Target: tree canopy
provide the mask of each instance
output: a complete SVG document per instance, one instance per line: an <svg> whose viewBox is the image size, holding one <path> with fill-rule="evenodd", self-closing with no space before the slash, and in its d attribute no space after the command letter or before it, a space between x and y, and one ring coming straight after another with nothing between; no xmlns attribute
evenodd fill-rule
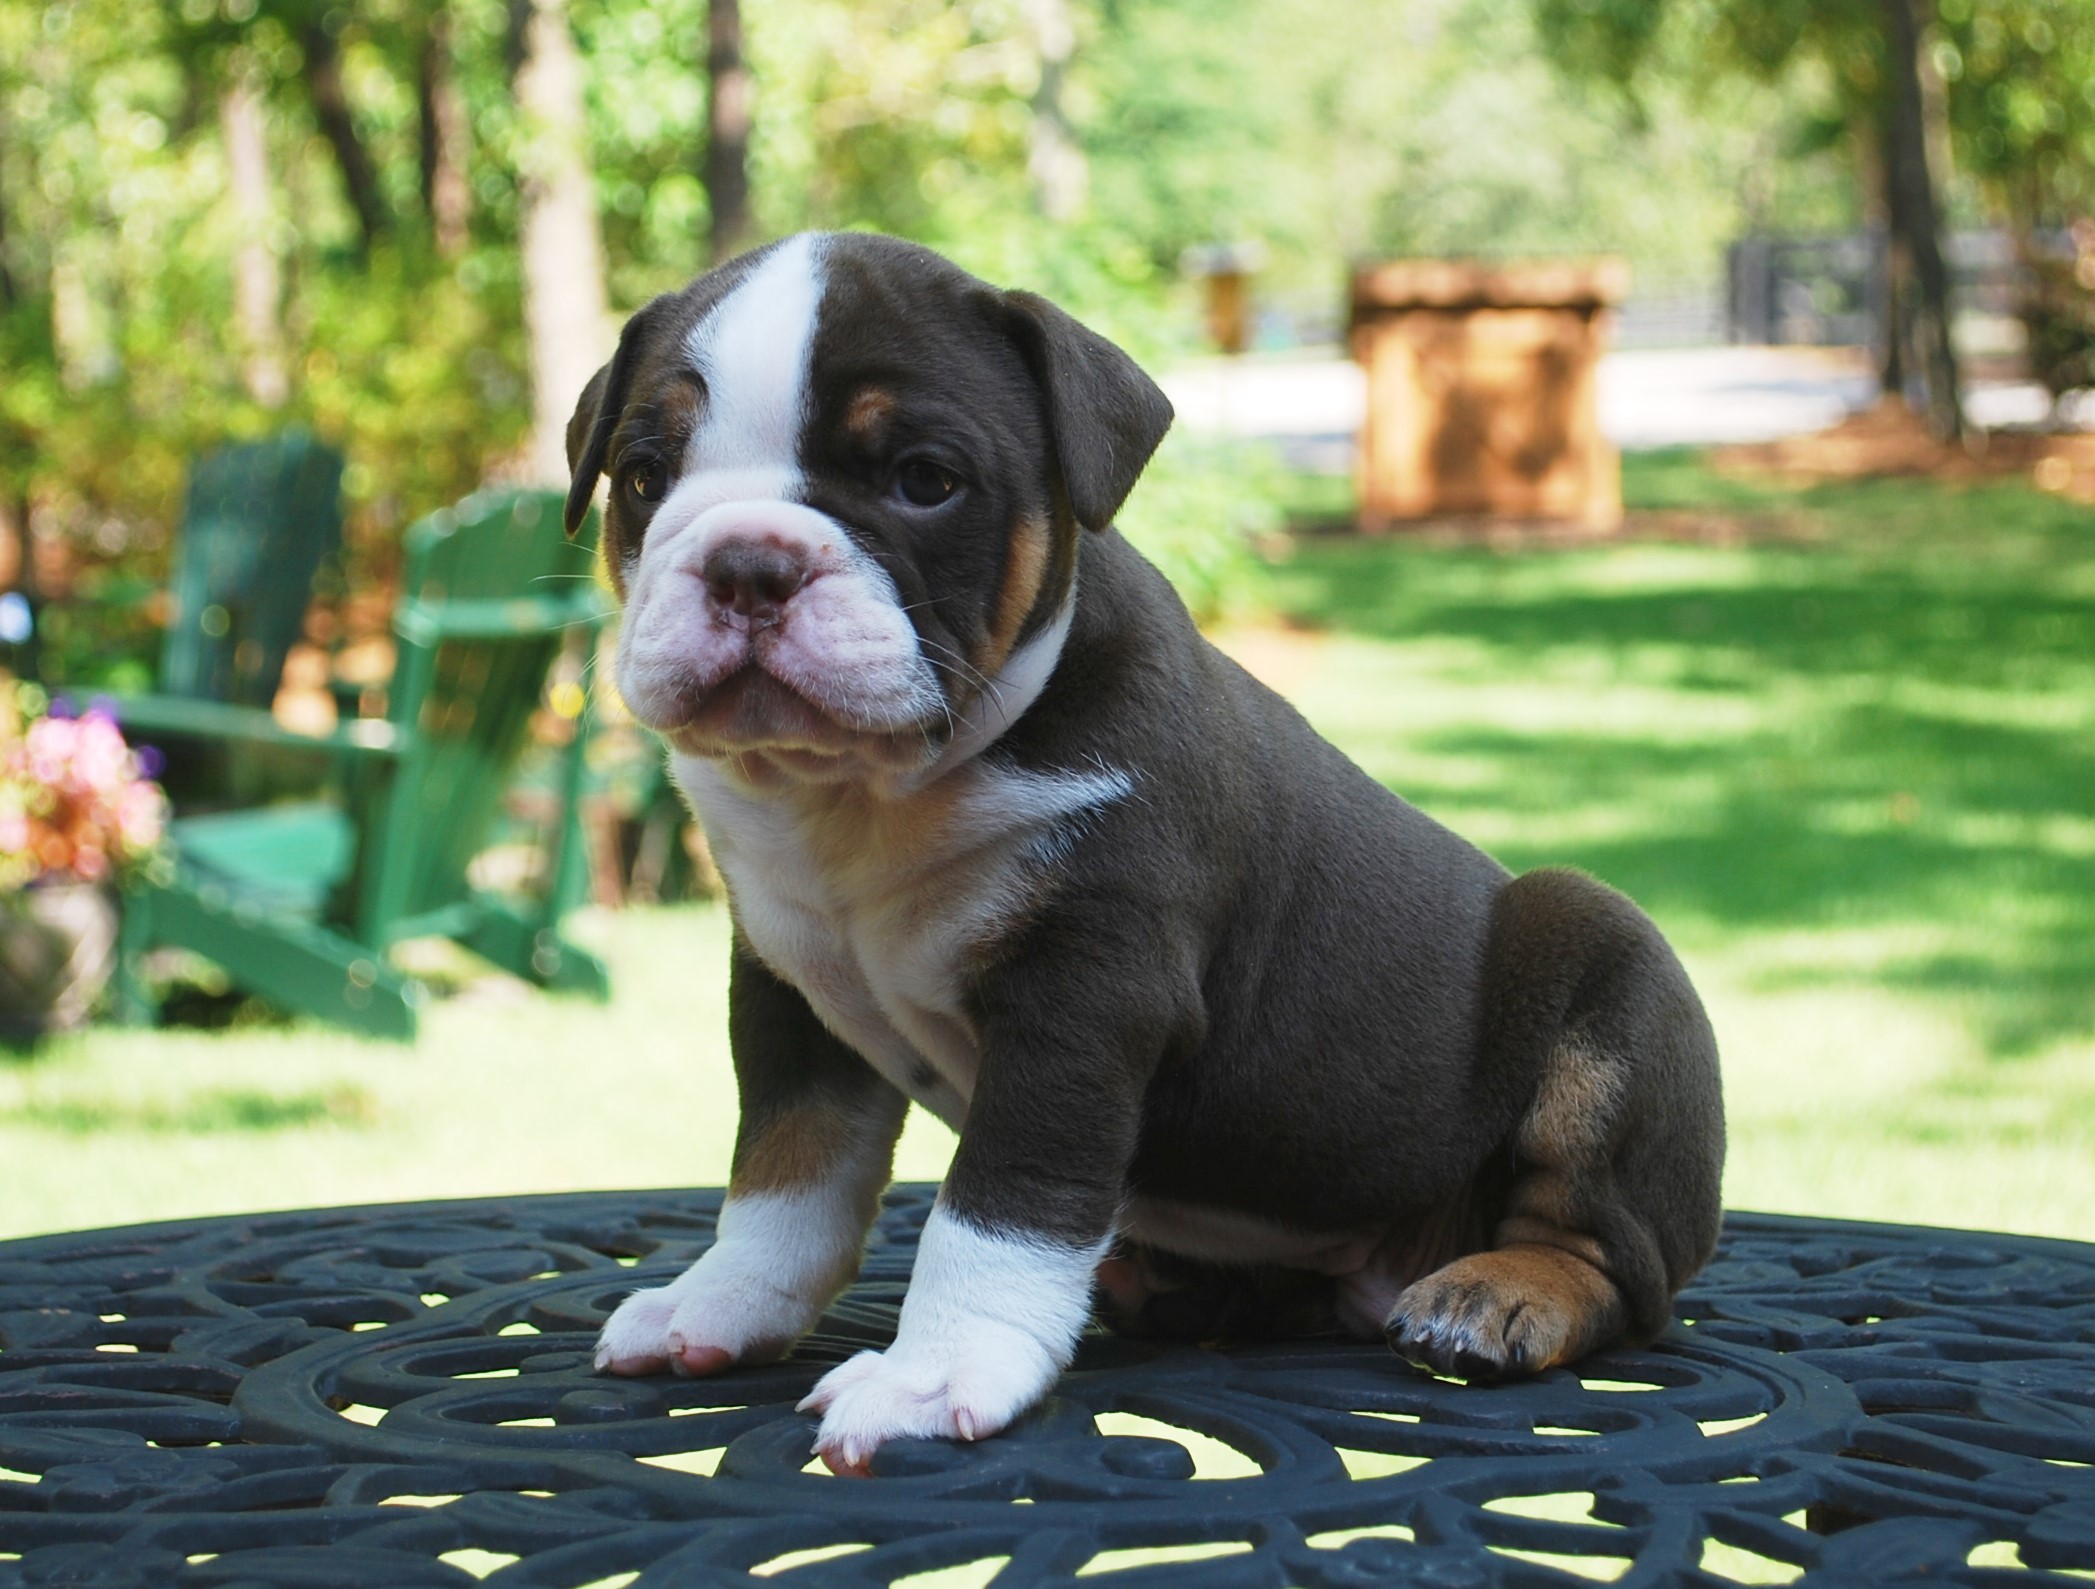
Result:
<svg viewBox="0 0 2095 1589"><path fill-rule="evenodd" d="M685 281L713 257L711 79L722 9L740 12L750 241L807 226L878 227L923 239L991 278L1048 291L1149 357L1195 345L1182 252L1217 240L1262 242L1268 300L1330 325L1350 259L1376 254L1625 252L1650 275L1714 275L1724 243L1745 227L1834 228L1860 215L1849 150L1827 132L1873 81L1856 18L1870 0L974 0L567 0L586 113L584 138L614 315ZM93 555L158 555L188 458L219 441L301 419L348 448L353 540L367 566L384 566L403 524L520 459L532 410L520 231L539 130L519 107L518 76L536 0L0 0L0 514ZM2036 223L2089 203L2095 21L2081 0L1943 0L1928 57L1948 92L1961 213L1991 206ZM1041 142L1064 138L1060 198L1043 196Z"/></svg>

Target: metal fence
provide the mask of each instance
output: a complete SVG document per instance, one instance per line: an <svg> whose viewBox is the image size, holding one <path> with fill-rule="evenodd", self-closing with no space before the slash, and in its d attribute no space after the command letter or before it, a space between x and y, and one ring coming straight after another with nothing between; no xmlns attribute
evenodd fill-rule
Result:
<svg viewBox="0 0 2095 1589"><path fill-rule="evenodd" d="M1879 342L1888 288L1888 242L1882 230L1875 229L1841 236L1804 238L1748 237L1733 244L1727 253L1726 314L1728 339L1734 343L1875 346ZM1942 245L1951 280L1952 318L1973 327L2012 327L2031 286L2031 272L2018 255L2013 238L2000 230L1946 233ZM2064 234L2038 236L2036 247L2070 257L2070 244Z"/></svg>
<svg viewBox="0 0 2095 1589"><path fill-rule="evenodd" d="M1706 277L1648 277L1641 272L1634 278L1630 296L1616 309L1609 345L1618 349L1648 349L1716 346L1730 340L1725 281Z"/></svg>

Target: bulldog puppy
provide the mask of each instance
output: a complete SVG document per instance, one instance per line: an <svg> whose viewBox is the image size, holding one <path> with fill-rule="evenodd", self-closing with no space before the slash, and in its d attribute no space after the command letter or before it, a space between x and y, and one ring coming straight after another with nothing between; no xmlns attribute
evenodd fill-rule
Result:
<svg viewBox="0 0 2095 1589"><path fill-rule="evenodd" d="M1168 401L1127 356L1036 295L996 290L922 248L875 235L799 235L735 260L637 312L570 423L570 530L608 475L603 551L625 611L616 678L633 714L663 737L728 886L734 923L729 1025L742 1114L716 1245L674 1283L625 1299L601 1332L600 1371L705 1374L784 1355L854 1275L911 1098L960 1133L952 1168L926 1225L894 1344L833 1369L801 1405L822 1415L816 1449L836 1470L857 1472L892 1438L991 1436L1043 1397L1068 1362L1094 1302L1126 1329L1204 1339L1333 1330L1386 1340L1414 1365L1475 1379L1528 1374L1658 1332L1717 1236L1723 1132L1715 1042L1695 992L1658 930L1626 898L1573 871L1515 876L1374 782L1198 633L1168 583L1112 527L1172 415Z"/></svg>

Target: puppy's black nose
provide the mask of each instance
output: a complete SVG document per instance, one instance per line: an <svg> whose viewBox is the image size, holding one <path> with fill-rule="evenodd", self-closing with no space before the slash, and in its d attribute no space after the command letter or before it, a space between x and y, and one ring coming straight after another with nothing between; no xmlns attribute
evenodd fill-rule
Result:
<svg viewBox="0 0 2095 1589"><path fill-rule="evenodd" d="M780 621L785 604L808 582L809 569L797 552L763 541L733 540L716 545L707 555L701 572L709 603L721 614L737 616L752 628L773 626Z"/></svg>

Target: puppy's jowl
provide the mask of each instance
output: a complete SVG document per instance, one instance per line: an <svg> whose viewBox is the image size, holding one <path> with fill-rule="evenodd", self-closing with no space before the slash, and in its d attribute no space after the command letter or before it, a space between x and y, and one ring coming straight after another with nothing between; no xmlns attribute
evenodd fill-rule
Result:
<svg viewBox="0 0 2095 1589"><path fill-rule="evenodd" d="M742 1118L716 1245L675 1283L628 1298L605 1325L596 1362L615 1374L706 1373L784 1355L854 1275L909 1098L960 1131L891 1347L837 1367L807 1397L830 1465L857 1471L891 1438L992 1435L1041 1398L1067 1363L1095 1302L1118 1328L1206 1340L1322 1330L1385 1337L1409 1361L1472 1378L1524 1374L1655 1333L1716 1238L1723 1134L1714 1041L1697 997L1661 935L1627 899L1575 872L1517 877L1379 786L1200 636L1166 582L1111 526L1172 416L1164 396L1124 354L1039 297L993 289L916 246L854 235L795 237L730 263L638 312L571 422L571 527L608 474L604 548L625 612L617 681L634 714L664 737L729 887L735 927L730 1023Z"/></svg>

